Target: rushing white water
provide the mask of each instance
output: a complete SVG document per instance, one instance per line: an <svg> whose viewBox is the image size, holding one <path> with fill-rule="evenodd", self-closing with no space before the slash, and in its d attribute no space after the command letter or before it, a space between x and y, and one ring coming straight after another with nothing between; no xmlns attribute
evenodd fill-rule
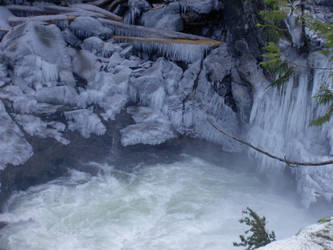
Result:
<svg viewBox="0 0 333 250"><path fill-rule="evenodd" d="M148 166L139 165L131 172L120 171L109 166L101 166L102 174L94 176L74 171L70 177L60 179L54 182L29 189L12 197L4 214L0 215L0 220L9 224L0 231L0 249L31 250L59 249L63 250L126 249L233 249L232 242L238 240L238 235L244 232L245 227L238 222L241 216L241 210L248 206L254 209L261 215L265 215L268 221L268 228L274 230L280 239L296 233L301 227L314 222L315 218L298 205L292 195L288 192L281 194L269 187L254 173L250 171L222 167L198 158L185 156L184 159L171 164L159 164Z"/></svg>

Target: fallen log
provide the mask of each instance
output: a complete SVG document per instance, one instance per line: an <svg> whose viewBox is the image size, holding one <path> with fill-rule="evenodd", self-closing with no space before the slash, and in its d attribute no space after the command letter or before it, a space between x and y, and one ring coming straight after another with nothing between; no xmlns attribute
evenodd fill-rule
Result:
<svg viewBox="0 0 333 250"><path fill-rule="evenodd" d="M140 37L153 38L162 38L179 39L196 40L215 41L215 44L218 45L222 44L224 42L214 40L206 37L195 35L184 33L172 31L152 28L148 28L143 26L133 25L117 22L109 20L102 18L97 19L107 27L114 29L114 34L118 36Z"/></svg>
<svg viewBox="0 0 333 250"><path fill-rule="evenodd" d="M60 15L44 15L40 16L22 17L9 17L8 21L12 27L13 26L26 22L31 21L37 21L53 23L59 21L71 21L76 20L74 19L80 15L62 15L58 14Z"/></svg>
<svg viewBox="0 0 333 250"><path fill-rule="evenodd" d="M112 13L106 10L96 6L89 4L75 4L71 6L76 9L80 9L92 12L95 12L103 15L108 19L110 19L119 22L123 22L123 19L119 16Z"/></svg>
<svg viewBox="0 0 333 250"><path fill-rule="evenodd" d="M70 7L57 6L47 5L45 6L43 6L45 12L43 13L46 14L63 14L73 12L77 11L76 10Z"/></svg>
<svg viewBox="0 0 333 250"><path fill-rule="evenodd" d="M333 164L333 160L324 161L320 162L305 162L291 161L286 159L285 157L283 158L273 155L249 143L241 139L229 134L221 129L219 128L210 121L208 119L208 123L218 131L224 135L240 143L249 147L258 152L278 161L286 163L287 165L291 167L306 166L321 166Z"/></svg>
<svg viewBox="0 0 333 250"><path fill-rule="evenodd" d="M29 6L21 5L6 5L5 7L14 14L17 15L23 12L23 13L27 13L33 15L40 15L45 14L45 9L42 7Z"/></svg>
<svg viewBox="0 0 333 250"><path fill-rule="evenodd" d="M130 43L135 48L141 51L143 51L149 54L154 54L158 53L159 55L164 56L172 60L181 61L189 63L201 60L209 49L220 45L222 42L207 39L201 40L194 40L183 38L159 38L139 37L113 36L112 38L117 41Z"/></svg>

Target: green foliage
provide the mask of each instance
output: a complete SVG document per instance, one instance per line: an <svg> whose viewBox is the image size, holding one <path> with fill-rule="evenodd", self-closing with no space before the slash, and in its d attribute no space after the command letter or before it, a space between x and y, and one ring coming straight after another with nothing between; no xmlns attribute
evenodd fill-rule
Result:
<svg viewBox="0 0 333 250"><path fill-rule="evenodd" d="M269 21L270 23L277 24L281 23L287 16L287 14L285 10L281 10L277 9L279 10L272 10L266 11L268 10L262 11L259 13L262 18L266 21Z"/></svg>
<svg viewBox="0 0 333 250"><path fill-rule="evenodd" d="M248 207L247 206L247 210L242 211L242 213L244 217L240 219L240 223L244 223L251 228L245 231L245 235L240 235L240 239L241 241L240 243L234 242L233 245L236 246L243 247L247 247L246 250L250 250L259 248L260 247L264 246L275 240L275 234L273 230L271 233L267 232L265 227L266 225L266 219L265 217L261 217L254 211ZM251 234L246 237L247 234Z"/></svg>
<svg viewBox="0 0 333 250"><path fill-rule="evenodd" d="M274 42L269 42L264 48L265 52L263 55L265 61L261 62L260 65L265 68L268 72L275 77L275 79L268 87L274 86L278 86L282 85L287 82L294 72L294 68L289 66L286 60L283 59L283 56L278 47Z"/></svg>
<svg viewBox="0 0 333 250"><path fill-rule="evenodd" d="M285 5L287 2L287 0L266 0L264 1L268 8L274 9L278 9Z"/></svg>
<svg viewBox="0 0 333 250"><path fill-rule="evenodd" d="M318 220L318 223L322 224L323 223L329 222L333 219L332 218L331 216L327 216Z"/></svg>
<svg viewBox="0 0 333 250"><path fill-rule="evenodd" d="M282 4L285 4L285 0L265 0L265 6L266 6L265 10L259 12L259 14L263 20L265 22L262 24L258 23L257 26L261 29L262 29L268 40L269 41L278 41L280 37L285 35L287 31L284 27L283 22L284 20L287 16L287 11L285 8L281 8Z"/></svg>
<svg viewBox="0 0 333 250"><path fill-rule="evenodd" d="M328 107L327 112L323 115L311 121L310 126L319 126L330 120L333 114L333 94L332 90L329 89L326 83L323 83L320 88L319 92L314 96L317 100L318 104L325 105L329 106Z"/></svg>

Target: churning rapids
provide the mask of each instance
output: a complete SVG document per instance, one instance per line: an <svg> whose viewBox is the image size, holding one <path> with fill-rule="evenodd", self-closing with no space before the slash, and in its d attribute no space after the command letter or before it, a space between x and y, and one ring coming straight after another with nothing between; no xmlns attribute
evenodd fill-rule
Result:
<svg viewBox="0 0 333 250"><path fill-rule="evenodd" d="M57 180L14 195L8 203L5 213L0 215L0 221L4 221L8 224L0 232L0 249L31 250L62 250L145 249L233 249L232 242L238 240L238 235L246 229L238 221L241 216L241 210L248 206L254 209L261 215L265 215L268 221L268 228L274 230L280 239L295 234L301 227L316 221L318 217L308 212L298 204L294 195L289 192L272 188L244 164L240 167L226 166L201 158L183 154L180 159L172 163L148 164L139 164L129 171L107 165L92 163L100 168L100 174L94 176L73 170L69 176Z"/></svg>

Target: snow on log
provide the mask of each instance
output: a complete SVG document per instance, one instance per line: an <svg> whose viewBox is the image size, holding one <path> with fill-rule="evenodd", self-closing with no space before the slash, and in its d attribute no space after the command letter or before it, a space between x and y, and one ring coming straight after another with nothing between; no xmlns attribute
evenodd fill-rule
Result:
<svg viewBox="0 0 333 250"><path fill-rule="evenodd" d="M205 37L177 32L144 27L140 26L126 24L103 19L99 19L105 26L111 28L114 34L113 38L118 41L131 43L136 48L151 54L156 52L171 59L187 62L193 62L202 58L207 50L212 47L216 47L222 44L222 42L210 39Z"/></svg>
<svg viewBox="0 0 333 250"><path fill-rule="evenodd" d="M58 14L60 15L44 15L40 16L22 17L9 17L9 19L8 20L11 26L14 26L25 22L32 21L50 22L65 21L73 21L79 15L62 15Z"/></svg>
<svg viewBox="0 0 333 250"><path fill-rule="evenodd" d="M40 15L45 14L45 9L42 7L31 6L21 5L6 5L6 8L14 14L14 15L19 16L27 16Z"/></svg>
<svg viewBox="0 0 333 250"><path fill-rule="evenodd" d="M99 13L103 15L107 18L115 21L122 22L123 22L123 19L119 16L112 13L106 10L96 6L88 4L73 4L72 7L85 10L88 11Z"/></svg>
<svg viewBox="0 0 333 250"><path fill-rule="evenodd" d="M114 30L115 35L120 36L138 37L155 38L160 38L181 39L196 40L215 41L217 46L223 43L220 41L216 41L206 37L195 35L178 32L166 30L157 29L153 28L149 28L142 26L132 25L108 20L101 18L97 19L106 26Z"/></svg>

